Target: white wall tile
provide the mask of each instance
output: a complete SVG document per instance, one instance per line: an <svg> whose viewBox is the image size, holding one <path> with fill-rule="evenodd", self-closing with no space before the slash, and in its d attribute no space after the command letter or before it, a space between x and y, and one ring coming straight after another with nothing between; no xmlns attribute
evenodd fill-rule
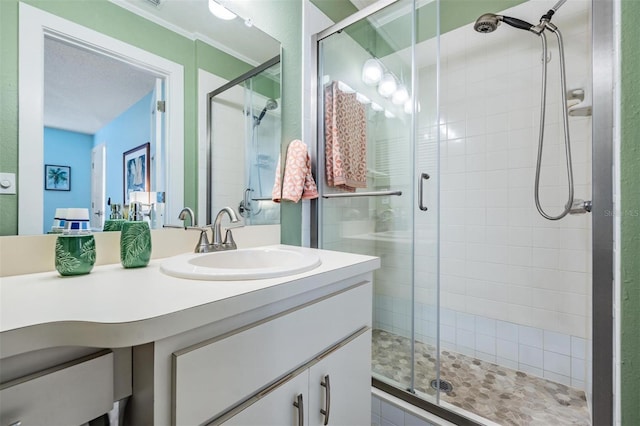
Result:
<svg viewBox="0 0 640 426"><path fill-rule="evenodd" d="M385 420L389 422L395 426L400 426L404 425L404 411L400 408L385 401L381 399L381 410L380 414L384 424Z"/></svg>
<svg viewBox="0 0 640 426"><path fill-rule="evenodd" d="M519 347L519 363L542 369L544 366L544 358L542 349L520 344Z"/></svg>
<svg viewBox="0 0 640 426"><path fill-rule="evenodd" d="M456 343L458 347L462 347L470 349L473 351L475 348L475 344L476 336L474 332L461 329L457 328L456 331Z"/></svg>
<svg viewBox="0 0 640 426"><path fill-rule="evenodd" d="M558 374L551 371L544 370L543 377L550 380L567 386L571 386L571 381L570 377L563 375Z"/></svg>
<svg viewBox="0 0 640 426"><path fill-rule="evenodd" d="M497 353L496 346L497 345L495 337L485 335L477 334L475 340L475 350L495 357Z"/></svg>
<svg viewBox="0 0 640 426"><path fill-rule="evenodd" d="M521 371L533 376L540 377L544 377L544 371L540 368L535 367L525 364L519 364L519 365L518 369Z"/></svg>
<svg viewBox="0 0 640 426"><path fill-rule="evenodd" d="M497 337L502 340L513 342L518 342L518 325L504 321L496 321L497 331ZM502 355L500 356L507 357Z"/></svg>
<svg viewBox="0 0 640 426"><path fill-rule="evenodd" d="M511 361L518 362L518 343L497 338L496 341L496 354L498 358L503 358Z"/></svg>
<svg viewBox="0 0 640 426"><path fill-rule="evenodd" d="M381 412L381 399L373 395L371 397L372 414L380 416Z"/></svg>
<svg viewBox="0 0 640 426"><path fill-rule="evenodd" d="M578 380L584 382L586 378L586 362L583 360L575 358L571 358L571 376L572 380Z"/></svg>
<svg viewBox="0 0 640 426"><path fill-rule="evenodd" d="M520 325L519 328L519 343L529 346L540 348L543 348L543 330L537 328L524 326Z"/></svg>
<svg viewBox="0 0 640 426"><path fill-rule="evenodd" d="M480 316L476 316L475 319L476 323L475 325L477 334L492 337L496 337L496 320Z"/></svg>
<svg viewBox="0 0 640 426"><path fill-rule="evenodd" d="M411 413L405 412L404 422L404 426L432 426L432 424L427 421L412 414Z"/></svg>
<svg viewBox="0 0 640 426"><path fill-rule="evenodd" d="M565 376L571 376L571 360L569 356L559 354L554 352L544 351L544 370L548 371Z"/></svg>
<svg viewBox="0 0 640 426"><path fill-rule="evenodd" d="M554 352L565 355L571 355L571 339L568 335L545 330L544 333L544 350Z"/></svg>
<svg viewBox="0 0 640 426"><path fill-rule="evenodd" d="M586 359L586 348L587 340L576 336L571 336L571 354L572 358L575 358L583 360Z"/></svg>

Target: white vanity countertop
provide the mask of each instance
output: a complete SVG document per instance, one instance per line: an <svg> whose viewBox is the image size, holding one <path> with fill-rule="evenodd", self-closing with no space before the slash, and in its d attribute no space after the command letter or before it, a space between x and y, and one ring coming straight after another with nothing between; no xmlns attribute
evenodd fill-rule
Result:
<svg viewBox="0 0 640 426"><path fill-rule="evenodd" d="M205 281L174 278L159 271L163 259L151 261L146 268L124 269L118 264L95 267L90 274L76 277L60 277L56 271L0 278L0 358L47 347L69 345L104 347L121 347L137 345L157 340L253 309L326 286L336 282L370 272L380 266L380 260L375 257L315 249L295 248L302 250L315 250L320 256L322 264L311 271L285 277L240 281Z"/></svg>

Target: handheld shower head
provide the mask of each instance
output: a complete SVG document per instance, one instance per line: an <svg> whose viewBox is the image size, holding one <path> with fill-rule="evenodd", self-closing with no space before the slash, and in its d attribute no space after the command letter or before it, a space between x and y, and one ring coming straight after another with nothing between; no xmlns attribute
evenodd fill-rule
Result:
<svg viewBox="0 0 640 426"><path fill-rule="evenodd" d="M491 13L487 13L480 16L476 21L474 25L474 30L481 33L488 33L492 32L496 30L498 26L500 21L499 16Z"/></svg>
<svg viewBox="0 0 640 426"><path fill-rule="evenodd" d="M504 22L515 28L531 31L534 27L534 25L522 20L515 18L501 15L497 15L490 13L486 13L479 17L474 25L474 30L481 33L489 33L496 30L500 22Z"/></svg>
<svg viewBox="0 0 640 426"><path fill-rule="evenodd" d="M265 105L265 106L256 120L256 125L257 123L258 125L265 115L267 111L274 110L278 107L278 104L276 100L272 99L268 99Z"/></svg>

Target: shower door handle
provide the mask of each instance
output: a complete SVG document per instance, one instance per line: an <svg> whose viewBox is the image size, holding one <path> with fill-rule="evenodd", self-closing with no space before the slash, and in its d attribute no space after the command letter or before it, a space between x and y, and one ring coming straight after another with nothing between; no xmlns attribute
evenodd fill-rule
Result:
<svg viewBox="0 0 640 426"><path fill-rule="evenodd" d="M430 178L429 174L425 173L421 173L419 180L419 186L418 184L419 190L419 209L422 211L427 211L428 207L424 205L423 194L423 185L424 181L429 179Z"/></svg>

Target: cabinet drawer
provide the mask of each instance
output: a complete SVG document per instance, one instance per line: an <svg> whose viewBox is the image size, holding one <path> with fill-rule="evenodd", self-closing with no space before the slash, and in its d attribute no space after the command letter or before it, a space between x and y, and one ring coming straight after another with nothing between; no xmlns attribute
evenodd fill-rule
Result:
<svg viewBox="0 0 640 426"><path fill-rule="evenodd" d="M113 405L113 354L108 351L103 351L0 385L0 425L13 424L19 421L22 426L51 424L66 425L81 424L93 419L109 411Z"/></svg>
<svg viewBox="0 0 640 426"><path fill-rule="evenodd" d="M173 357L173 424L182 425L203 423L252 394L269 383L298 367L360 328L371 324L371 283L364 283L357 287L236 333L196 345L175 353Z"/></svg>

